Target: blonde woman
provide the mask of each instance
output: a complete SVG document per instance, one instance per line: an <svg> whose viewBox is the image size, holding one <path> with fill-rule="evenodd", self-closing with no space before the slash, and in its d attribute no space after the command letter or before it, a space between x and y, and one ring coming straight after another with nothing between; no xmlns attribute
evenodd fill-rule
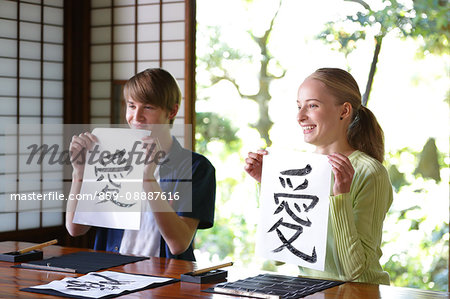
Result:
<svg viewBox="0 0 450 299"><path fill-rule="evenodd" d="M390 284L389 275L380 266L382 232L383 222L393 199L392 187L386 170L382 164L384 155L384 147L383 132L374 115L368 108L361 105L361 96L357 83L348 72L335 68L320 68L306 78L299 88L297 102L298 108L297 121L302 128L304 141L315 146L315 153L327 155L332 168L334 179L333 192L330 197L329 224L325 268L324 272L303 268L302 273L307 276L347 281L353 281L380 284ZM255 153L251 151L246 159L245 170L260 183L263 157L269 152L260 150Z"/></svg>

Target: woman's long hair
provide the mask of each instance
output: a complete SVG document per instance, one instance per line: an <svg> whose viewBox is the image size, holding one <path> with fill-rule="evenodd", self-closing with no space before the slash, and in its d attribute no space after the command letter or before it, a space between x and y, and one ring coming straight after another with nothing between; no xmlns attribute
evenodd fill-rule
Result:
<svg viewBox="0 0 450 299"><path fill-rule="evenodd" d="M374 114L366 107L361 104L361 94L358 86L351 74L341 69L335 68L320 68L308 77L309 78L318 80L322 82L328 87L330 91L337 99L337 105L341 105L347 102L351 104L352 108L352 118L349 126L347 130L347 140L352 147L369 155L382 163L384 159L384 134Z"/></svg>

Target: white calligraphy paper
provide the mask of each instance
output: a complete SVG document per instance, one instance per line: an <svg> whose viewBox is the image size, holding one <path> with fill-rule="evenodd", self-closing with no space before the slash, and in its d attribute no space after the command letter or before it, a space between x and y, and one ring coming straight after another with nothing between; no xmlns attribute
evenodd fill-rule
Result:
<svg viewBox="0 0 450 299"><path fill-rule="evenodd" d="M150 286L151 284L168 282L173 279L169 278L129 274L111 271L105 271L101 272L92 272L80 277L67 277L61 280L51 281L50 284L34 286L29 289L49 289L57 291L70 296L79 296L89 298L98 298L120 294L125 291L135 291Z"/></svg>
<svg viewBox="0 0 450 299"><path fill-rule="evenodd" d="M83 181L73 223L112 228L137 230L140 228L141 206L140 194L142 190L144 162L145 157L143 151L142 137L149 136L151 132L146 130L141 130L110 128L96 128L92 132L100 141L87 153Z"/></svg>
<svg viewBox="0 0 450 299"><path fill-rule="evenodd" d="M305 267L323 271L326 252L327 231L331 177L331 167L326 156L322 155L290 151L286 151L264 155L261 185L260 204L260 213L261 217L258 225L256 249L257 254L271 260L281 261Z"/></svg>

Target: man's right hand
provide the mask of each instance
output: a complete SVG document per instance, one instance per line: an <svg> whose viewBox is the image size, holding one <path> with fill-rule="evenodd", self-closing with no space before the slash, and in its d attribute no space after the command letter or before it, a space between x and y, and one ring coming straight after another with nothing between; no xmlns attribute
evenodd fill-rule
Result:
<svg viewBox="0 0 450 299"><path fill-rule="evenodd" d="M74 175L76 175L78 179L82 179L83 177L86 160L86 155L87 151L92 149L94 145L98 141L97 137L89 132L85 132L78 135L73 136L69 147L70 157Z"/></svg>

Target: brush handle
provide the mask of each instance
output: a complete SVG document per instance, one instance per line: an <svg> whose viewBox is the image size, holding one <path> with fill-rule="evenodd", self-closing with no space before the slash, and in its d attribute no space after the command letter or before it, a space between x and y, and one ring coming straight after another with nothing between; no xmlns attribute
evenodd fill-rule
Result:
<svg viewBox="0 0 450 299"><path fill-rule="evenodd" d="M228 262L230 263L227 263L210 267L202 269L197 270L190 273L190 274L194 276L197 275L205 273L210 271L215 270L226 267L234 265L233 264L233 262Z"/></svg>
<svg viewBox="0 0 450 299"><path fill-rule="evenodd" d="M53 240L39 244L29 247L22 249L18 251L19 254L23 254L33 250L40 249L44 247L46 247L57 243L58 241L59 240L55 239Z"/></svg>

